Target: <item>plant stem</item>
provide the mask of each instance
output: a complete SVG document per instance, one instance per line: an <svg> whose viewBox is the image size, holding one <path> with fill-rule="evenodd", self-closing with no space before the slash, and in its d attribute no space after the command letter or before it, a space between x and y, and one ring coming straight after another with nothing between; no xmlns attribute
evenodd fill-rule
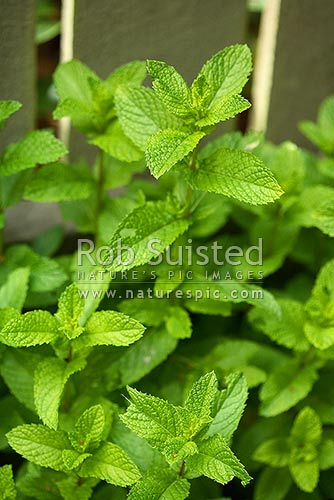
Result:
<svg viewBox="0 0 334 500"><path fill-rule="evenodd" d="M191 170L195 170L196 168L196 163L198 152L198 147L196 147L193 151L191 156L190 159L189 166Z"/></svg>
<svg viewBox="0 0 334 500"><path fill-rule="evenodd" d="M185 213L188 217L191 213L191 202L193 193L193 189L188 183L187 189L185 203ZM190 158L189 165L189 169L193 171L196 167L196 161L198 152L198 148L195 148Z"/></svg>
<svg viewBox="0 0 334 500"><path fill-rule="evenodd" d="M311 364L315 359L317 355L317 351L315 347L313 346L311 346L307 352L302 354L304 355L300 357L300 366L305 367Z"/></svg>
<svg viewBox="0 0 334 500"><path fill-rule="evenodd" d="M185 461L183 461L180 468L178 476L182 478L184 474L185 470Z"/></svg>
<svg viewBox="0 0 334 500"><path fill-rule="evenodd" d="M187 187L187 189L185 203L186 210L186 214L187 216L190 215L191 211L190 209L191 207L191 203L193 192L193 190L189 184Z"/></svg>
<svg viewBox="0 0 334 500"><path fill-rule="evenodd" d="M71 390L70 383L71 382L67 381L64 392L64 411L65 413L69 413L71 404ZM66 360L67 365L68 364L72 361L73 357L73 349L71 346L70 349L69 354Z"/></svg>

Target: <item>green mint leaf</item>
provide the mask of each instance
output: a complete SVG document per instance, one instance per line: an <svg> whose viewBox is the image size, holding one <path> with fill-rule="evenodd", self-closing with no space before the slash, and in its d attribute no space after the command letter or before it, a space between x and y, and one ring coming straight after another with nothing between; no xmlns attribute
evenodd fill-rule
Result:
<svg viewBox="0 0 334 500"><path fill-rule="evenodd" d="M317 460L307 461L309 462L304 461L292 463L289 468L293 479L299 488L306 493L310 493L315 490L319 480L319 465Z"/></svg>
<svg viewBox="0 0 334 500"><path fill-rule="evenodd" d="M177 340L166 333L166 329L152 329L146 332L143 338L126 348L122 349L118 353L117 357L113 362L106 370L106 380L108 380L108 390L114 390L117 388L121 388L128 384L132 384L139 380L165 361L169 354L174 351L177 345ZM138 360L142 360L139 364Z"/></svg>
<svg viewBox="0 0 334 500"><path fill-rule="evenodd" d="M0 427L1 431L0 436L0 448L1 452L8 449L8 443L5 434L13 428L24 423L23 414L25 410L16 398L16 397L11 394L7 394L0 398L0 405L1 423Z"/></svg>
<svg viewBox="0 0 334 500"><path fill-rule="evenodd" d="M44 256L38 255L27 245L20 244L11 246L6 253L6 259L12 268L23 267L30 267L29 288L31 292L44 292L54 290L63 284L68 277L63 268L54 260Z"/></svg>
<svg viewBox="0 0 334 500"><path fill-rule="evenodd" d="M90 174L80 167L80 170L61 163L48 165L36 171L26 185L24 191L23 198L37 202L55 202L69 200L86 199L94 192L94 184Z"/></svg>
<svg viewBox="0 0 334 500"><path fill-rule="evenodd" d="M134 60L119 67L109 75L106 81L110 93L115 94L116 90L119 85L140 85L146 77L146 65L144 61Z"/></svg>
<svg viewBox="0 0 334 500"><path fill-rule="evenodd" d="M255 485L254 500L284 500L292 484L291 476L287 468L276 469L274 468L266 467L262 472L258 480Z"/></svg>
<svg viewBox="0 0 334 500"><path fill-rule="evenodd" d="M58 310L55 316L60 324L59 330L65 334L67 338L72 339L78 337L83 331L83 327L79 326L79 320L84 310L85 302L83 298L79 296L77 284L73 283L64 290L59 299L58 304Z"/></svg>
<svg viewBox="0 0 334 500"><path fill-rule="evenodd" d="M329 260L321 269L318 275L310 298L307 302L305 308L307 315L307 319L304 330L309 342L317 348L323 350L331 347L334 343L334 260Z"/></svg>
<svg viewBox="0 0 334 500"><path fill-rule="evenodd" d="M63 360L55 358L46 358L37 365L34 378L34 399L37 412L39 416L45 425L55 430L58 428L58 410L61 398L64 388L66 382L65 375L66 364Z"/></svg>
<svg viewBox="0 0 334 500"><path fill-rule="evenodd" d="M37 254L46 257L51 257L56 254L59 250L63 242L65 234L65 228L60 224L52 225L39 233L36 238L33 239L32 244L33 251Z"/></svg>
<svg viewBox="0 0 334 500"><path fill-rule="evenodd" d="M321 470L327 470L333 467L334 467L334 440L332 439L324 439L321 444L319 450L319 466Z"/></svg>
<svg viewBox="0 0 334 500"><path fill-rule="evenodd" d="M2 329L8 322L13 320L19 318L20 316L19 312L15 309L13 308L8 307L4 308L0 308L0 332Z"/></svg>
<svg viewBox="0 0 334 500"><path fill-rule="evenodd" d="M334 189L331 187L318 184L304 188L299 198L291 211L294 223L306 227L316 227L325 234L334 237Z"/></svg>
<svg viewBox="0 0 334 500"><path fill-rule="evenodd" d="M133 317L145 325L150 326L157 326L161 325L164 321L165 316L169 317L169 313L170 307L166 301L151 297L146 299L134 298L130 300L125 300L119 304L119 309L125 314L129 316Z"/></svg>
<svg viewBox="0 0 334 500"><path fill-rule="evenodd" d="M283 192L270 170L266 167L262 161L249 152L227 149L220 149L201 162L198 168L190 173L188 180L191 186L195 189L222 194L253 205L266 204L274 201L281 196Z"/></svg>
<svg viewBox="0 0 334 500"><path fill-rule="evenodd" d="M213 91L208 82L204 74L200 74L194 81L192 85L190 90L191 94L191 99L193 108L198 112L204 110L207 112L209 105L211 101Z"/></svg>
<svg viewBox="0 0 334 500"><path fill-rule="evenodd" d="M157 450L153 448L143 439L132 432L125 426L121 420L115 419L113 422L109 436L112 441L123 449L132 459L136 464L141 472L144 473L153 467L166 467L166 461L162 454Z"/></svg>
<svg viewBox="0 0 334 500"><path fill-rule="evenodd" d="M245 302L254 306L258 307L263 311L269 311L274 314L279 315L280 313L280 308L274 296L269 292L256 285L252 285L251 283L234 283L233 288L237 293L234 298L230 296L230 286L226 283L222 282L220 283L214 280L207 280L204 275L198 273L196 276L197 281L201 283L205 283L205 285L191 283L190 281L182 285L182 289L186 292L188 290L193 290L193 296L195 296L195 290L198 289L202 290L204 299L207 286L210 284L211 294L216 291L218 293L219 299L208 299L206 303L210 301L214 303L220 303L223 308L227 301L230 301L234 303L240 303ZM247 291L247 296L245 296L245 291ZM224 310L229 312L229 308Z"/></svg>
<svg viewBox="0 0 334 500"><path fill-rule="evenodd" d="M189 220L179 218L176 214L172 213L168 202L160 201L156 202L148 202L144 205L140 206L127 215L119 225L116 230L109 245L112 251L112 255L116 256L119 248L120 240L123 248L127 247L133 250L132 256L129 251L125 250L126 256L122 255L123 263L115 259L110 266L106 262L106 266L116 271L129 269L146 263L156 256L164 251L166 247L175 241L179 235L186 231L190 224ZM154 243L152 248L152 241L156 239Z"/></svg>
<svg viewBox="0 0 334 500"><path fill-rule="evenodd" d="M289 141L284 141L279 147L274 149L268 158L269 164L276 178L283 189L287 193L298 193L304 189L305 167L305 158L303 155L302 150L298 148L295 144ZM262 147L265 151L265 144ZM258 152L261 152L261 145Z"/></svg>
<svg viewBox="0 0 334 500"><path fill-rule="evenodd" d="M234 477L238 477L245 486L251 479L244 467L233 453L226 443L223 437L218 434L198 443L198 447L199 453L189 457L186 460L186 465L189 470L206 476L222 484L225 484L232 480Z"/></svg>
<svg viewBox="0 0 334 500"><path fill-rule="evenodd" d="M114 120L111 123L103 133L98 134L88 142L94 144L111 156L121 161L128 162L132 162L140 160L143 156L142 151L126 136L121 127L119 122Z"/></svg>
<svg viewBox="0 0 334 500"><path fill-rule="evenodd" d="M286 355L271 347L248 340L226 340L221 342L210 351L205 358L205 365L208 365L220 371L241 371L245 376L247 381L248 387L254 387L265 381L267 377L268 367L276 366L287 360ZM217 402L219 406L219 398Z"/></svg>
<svg viewBox="0 0 334 500"><path fill-rule="evenodd" d="M196 121L196 125L200 127L204 127L215 124L220 122L234 117L238 114L248 109L251 105L248 100L238 95L233 95L231 96L225 96L216 101L214 105L210 108L207 114L203 117Z"/></svg>
<svg viewBox="0 0 334 500"><path fill-rule="evenodd" d="M320 444L322 433L322 426L320 418L317 414L312 408L308 407L304 407L298 414L294 422L290 435L291 441L293 446L298 447L302 446L306 443L310 443L316 446Z"/></svg>
<svg viewBox="0 0 334 500"><path fill-rule="evenodd" d="M62 475L58 472L38 466L30 462L28 462L21 474L19 474L16 481L18 489L20 493L37 500L55 500L59 500L59 491L56 483ZM73 497L73 500L80 500L74 497Z"/></svg>
<svg viewBox="0 0 334 500"><path fill-rule="evenodd" d="M153 87L156 93L170 111L174 114L183 117L188 116L192 112L190 91L186 83L180 74L175 69L175 68L163 62L152 60L147 60L147 70L153 81Z"/></svg>
<svg viewBox="0 0 334 500"><path fill-rule="evenodd" d="M23 308L28 290L28 285L30 273L30 269L27 267L20 267L9 273L9 274L5 283L1 286L0 291L0 308L13 308L19 311Z"/></svg>
<svg viewBox="0 0 334 500"><path fill-rule="evenodd" d="M193 385L184 407L177 407L160 398L142 393L132 388L127 388L131 398L131 403L125 415L121 416L122 421L135 433L148 441L151 446L160 450L171 464L177 461L184 460L187 456L195 455L198 451L196 444L192 439L211 419L210 412L211 406L216 390L217 381L213 372L201 378Z"/></svg>
<svg viewBox="0 0 334 500"><path fill-rule="evenodd" d="M211 422L211 411L213 402L217 392L218 383L217 378L214 372L211 372L206 374L193 384L185 403L185 408L191 413L195 415L200 419L207 422Z"/></svg>
<svg viewBox="0 0 334 500"><path fill-rule="evenodd" d="M189 496L190 484L186 479L182 479L171 471L163 469L150 469L143 477L131 490L127 500L147 500L148 498L151 500L185 500Z"/></svg>
<svg viewBox="0 0 334 500"><path fill-rule="evenodd" d="M289 464L290 454L290 447L287 439L281 438L272 438L261 443L256 449L253 455L254 460L256 460L278 468L287 466Z"/></svg>
<svg viewBox="0 0 334 500"><path fill-rule="evenodd" d="M333 141L334 127L334 96L333 95L326 97L320 105L317 119L320 126L323 132L327 134Z"/></svg>
<svg viewBox="0 0 334 500"><path fill-rule="evenodd" d="M0 468L0 500L16 500L16 489L13 477L12 466L10 465L5 465ZM1 107L0 110L1 112Z"/></svg>
<svg viewBox="0 0 334 500"><path fill-rule="evenodd" d="M104 134L110 123L115 117L114 98L116 90L120 84L129 84L138 86L146 76L145 63L140 61L134 61L115 70L105 81L101 81L96 74L81 62L74 60L61 65L56 70L54 78L56 89L60 99L57 107L54 113L54 118L60 118L64 116L69 116L75 127L92 138L93 144L95 136L100 138L103 149L107 149L107 140Z"/></svg>
<svg viewBox="0 0 334 500"><path fill-rule="evenodd" d="M154 447L163 450L167 440L182 435L182 419L178 408L172 405L166 401L156 397L142 393L128 386L128 391L131 398L131 403L125 414L120 417L124 424L139 436L145 439Z"/></svg>
<svg viewBox="0 0 334 500"><path fill-rule="evenodd" d="M112 484L120 486L127 486L136 482L140 479L141 475L136 465L124 451L118 446L112 443L105 443L94 455L86 459L82 466L79 474L83 477L92 477L100 479Z"/></svg>
<svg viewBox="0 0 334 500"><path fill-rule="evenodd" d="M100 303L104 297L105 293L108 289L110 284L107 273L106 273L99 282L94 284L94 288L90 288L95 291L90 294L86 295L85 289L87 292L87 287L79 279L76 282L78 289L78 294L84 298L84 308L82 314L80 318L80 326L85 324L91 315L98 307ZM86 272L94 272L104 270L103 268L89 265Z"/></svg>
<svg viewBox="0 0 334 500"><path fill-rule="evenodd" d="M58 332L58 328L56 320L48 311L36 310L34 311L25 313L16 319L14 319L6 324L0 333L0 341L10 346L17 347L26 347L49 343L56 339Z"/></svg>
<svg viewBox="0 0 334 500"><path fill-rule="evenodd" d="M34 398L33 396L34 374L36 366L41 360L41 356L38 354L16 349L17 350L8 350L3 354L0 369L1 375L12 393L18 401L34 412L35 412Z"/></svg>
<svg viewBox="0 0 334 500"><path fill-rule="evenodd" d="M0 176L8 176L24 170L33 168L38 164L44 164L54 162L67 153L67 151L63 144L49 132L45 130L38 130L31 132L18 142L10 145L6 147L0 159Z"/></svg>
<svg viewBox="0 0 334 500"><path fill-rule="evenodd" d="M164 446L161 450L169 464L180 463L178 462L183 461L189 456L196 454L198 450L196 443L193 441L189 441L187 437L178 437L174 438L169 438L166 442Z"/></svg>
<svg viewBox="0 0 334 500"><path fill-rule="evenodd" d="M56 431L40 425L32 424L24 424L13 429L6 435L10 446L27 460L43 467L49 467L57 471L62 471L65 467L63 457L63 450L67 449L71 449L69 441L65 433L61 431Z"/></svg>
<svg viewBox="0 0 334 500"><path fill-rule="evenodd" d="M54 82L59 99L59 102L53 114L54 118L58 119L66 116L70 116L75 127L82 131L91 131L98 120L94 107L93 94L93 84L99 84L100 80L96 74L84 64L77 60L73 60L59 65L54 74Z"/></svg>
<svg viewBox="0 0 334 500"><path fill-rule="evenodd" d="M326 157L318 159L318 168L320 172L324 175L330 177L332 180L334 177L334 158Z"/></svg>
<svg viewBox="0 0 334 500"><path fill-rule="evenodd" d="M261 143L263 139L261 133L252 131L248 131L245 135L235 131L221 135L214 139L213 139L200 150L198 156L199 160L202 160L210 156L219 149L224 148L244 150L252 149L257 146Z"/></svg>
<svg viewBox="0 0 334 500"><path fill-rule="evenodd" d="M104 167L104 189L114 189L126 186L131 183L132 178L136 174L145 172L146 167L142 152L140 152L140 160L136 161L127 162L108 156L105 158ZM137 203L135 199L130 199L126 196L121 198L110 198L105 202L104 209L100 215L99 219L100 229L105 235L106 227L106 223L108 220L111 235L119 220L119 215L123 216L137 206Z"/></svg>
<svg viewBox="0 0 334 500"><path fill-rule="evenodd" d="M310 345L304 334L304 324L306 319L303 306L300 302L290 299L276 299L281 309L280 314L275 314L274 311L262 311L258 308L255 308L250 311L248 317L252 325L270 338L275 342L288 348L293 349L298 352L304 352L308 350Z"/></svg>
<svg viewBox="0 0 334 500"><path fill-rule="evenodd" d="M166 129L158 132L151 136L148 140L145 154L147 164L153 176L157 178L167 172L177 163L186 157L197 145L199 141L203 138L205 134L201 132L195 132L191 134L182 131L170 129Z"/></svg>
<svg viewBox="0 0 334 500"><path fill-rule="evenodd" d="M79 345L87 346L104 345L127 346L135 342L141 338L145 330L145 327L137 321L121 313L113 311L100 311L93 314L88 321L85 328L85 332L78 341Z"/></svg>
<svg viewBox="0 0 334 500"><path fill-rule="evenodd" d="M61 480L57 480L56 484L64 500L90 500L92 496L93 492L93 488L97 481L95 480L87 480L84 482L81 481L74 475Z"/></svg>
<svg viewBox="0 0 334 500"><path fill-rule="evenodd" d="M26 171L10 176L1 178L0 183L0 206L3 210L18 203L18 202L22 200L23 193L27 180L30 176L32 172ZM4 213L0 219L0 225L2 228L5 223Z"/></svg>
<svg viewBox="0 0 334 500"><path fill-rule="evenodd" d="M312 122L307 120L302 120L304 121L299 122L298 127L302 134L321 150L327 148L326 140L322 132L322 131L318 125Z"/></svg>
<svg viewBox="0 0 334 500"><path fill-rule="evenodd" d="M260 414L267 417L279 415L296 405L300 401L310 392L317 377L317 370L312 366L301 367L296 360L290 360L275 367L260 390L260 399L261 401Z"/></svg>
<svg viewBox="0 0 334 500"><path fill-rule="evenodd" d="M87 353L84 353L84 355L74 357L71 362L67 362L64 374L65 381L66 381L74 374L82 370L86 367L86 359Z"/></svg>
<svg viewBox="0 0 334 500"><path fill-rule="evenodd" d="M149 137L159 131L168 128L179 127L179 120L170 113L151 88L119 87L115 95L115 99L117 114L121 125L125 133L133 142L137 146L144 152L146 144Z"/></svg>
<svg viewBox="0 0 334 500"><path fill-rule="evenodd" d="M219 52L207 61L199 73L199 77L203 75L211 89L211 107L224 96L235 94L239 94L249 77L252 67L251 54L249 48L245 45L232 45Z"/></svg>
<svg viewBox="0 0 334 500"><path fill-rule="evenodd" d="M84 108L91 99L91 85L89 85L89 79L99 83L100 80L95 72L94 72L84 64L77 60L73 60L59 65L54 75L54 81L60 102L66 99L72 99L83 104L82 105Z"/></svg>
<svg viewBox="0 0 334 500"><path fill-rule="evenodd" d="M309 407L305 407L300 411L295 420L290 435L291 451L289 468L292 476L299 488L306 492L312 492L315 488L318 482L319 476L319 466L317 445L320 443L322 431L321 421L313 409Z"/></svg>
<svg viewBox="0 0 334 500"><path fill-rule="evenodd" d="M83 453L88 449L90 451L99 446L105 425L105 416L103 408L101 405L95 405L86 410L79 418L75 425L74 431L69 434L69 438L74 449L79 453Z"/></svg>
<svg viewBox="0 0 334 500"><path fill-rule="evenodd" d="M172 276L169 274L170 268L166 263L162 263L162 265L157 268L157 277L154 283L154 289L156 293L160 293L166 295L168 290L173 291L177 289L184 281L184 277L182 276L183 266L178 264L174 268L175 272ZM171 250L172 260L175 256L176 259L176 250L181 239L177 240L172 244L170 250ZM186 253L182 250L183 255Z"/></svg>
<svg viewBox="0 0 334 500"><path fill-rule="evenodd" d="M197 301L193 298L185 300L185 306L190 312L209 315L217 315L225 317L231 315L232 308L230 303L224 303L218 300L206 299L204 298L199 301Z"/></svg>
<svg viewBox="0 0 334 500"><path fill-rule="evenodd" d="M7 100L5 101L0 101L0 129L2 128L5 121L14 113L19 109L21 108L22 104L17 101L13 101Z"/></svg>
<svg viewBox="0 0 334 500"><path fill-rule="evenodd" d="M317 120L318 124L308 121L303 121L299 123L299 128L304 135L323 152L328 155L332 155L334 151L334 138L333 140L334 132L334 96L328 96L322 103L319 109Z"/></svg>
<svg viewBox="0 0 334 500"><path fill-rule="evenodd" d="M76 358L69 363L57 358L45 358L37 365L34 376L34 401L37 412L44 424L51 428L56 430L58 426L58 410L65 385L68 379L75 373L82 370L86 364L85 358Z"/></svg>
<svg viewBox="0 0 334 500"><path fill-rule="evenodd" d="M59 101L56 108L53 113L53 119L60 119L64 117L68 117L71 118L71 123L80 131L89 135L94 133L99 127L99 122L97 114L93 107L93 98L91 94L90 100L83 103L71 98L67 98L63 101Z"/></svg>
<svg viewBox="0 0 334 500"><path fill-rule="evenodd" d="M175 338L180 339L190 338L192 334L192 326L190 317L187 311L179 307L175 306L168 309L167 313L165 317L166 328L168 333Z"/></svg>
<svg viewBox="0 0 334 500"><path fill-rule="evenodd" d="M64 465L67 471L69 471L78 468L87 458L91 456L91 454L89 453L85 453L81 454L76 451L71 449L71 450L65 449L67 450L63 450L62 455L64 463Z"/></svg>
<svg viewBox="0 0 334 500"><path fill-rule="evenodd" d="M226 378L227 388L220 392L218 403L218 410L208 430L206 435L210 436L214 434L221 434L227 441L230 440L238 426L243 413L248 395L247 385L245 377L240 373L238 374L231 374Z"/></svg>

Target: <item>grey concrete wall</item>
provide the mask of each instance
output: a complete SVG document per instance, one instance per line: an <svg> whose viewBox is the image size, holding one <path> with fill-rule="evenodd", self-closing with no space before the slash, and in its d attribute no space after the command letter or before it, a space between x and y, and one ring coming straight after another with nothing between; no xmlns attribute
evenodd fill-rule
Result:
<svg viewBox="0 0 334 500"><path fill-rule="evenodd" d="M0 65L1 69L0 88L0 99L18 100L23 104L22 108L9 119L5 127L0 134L0 150L7 144L16 140L34 127L35 121L36 98L35 85L36 77L35 38L35 0L0 0Z"/></svg>
<svg viewBox="0 0 334 500"><path fill-rule="evenodd" d="M278 142L288 139L296 142L300 145L311 145L297 130L297 122L303 119L315 119L317 110L324 97L334 93L334 0L282 0L273 82L268 124L268 138Z"/></svg>

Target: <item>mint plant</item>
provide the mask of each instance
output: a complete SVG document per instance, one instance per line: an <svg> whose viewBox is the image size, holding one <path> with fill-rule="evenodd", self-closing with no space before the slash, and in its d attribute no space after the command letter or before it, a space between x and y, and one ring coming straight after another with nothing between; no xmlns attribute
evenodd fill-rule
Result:
<svg viewBox="0 0 334 500"><path fill-rule="evenodd" d="M160 483L160 469L153 474L149 473L140 480L130 493L129 498L139 498L150 494L157 498L164 494L172 495L181 499L188 497L190 485L186 478L192 478L202 475L206 476L222 484L227 483L235 476L242 480L242 484L247 484L251 478L230 449L225 439L232 437L224 425L224 419L229 419L232 427L237 426L240 416L239 409L243 407L247 394L247 390L240 393L239 398L234 400L226 395L227 389L217 393L217 376L212 372L200 378L193 386L183 406L174 406L163 400L140 392L128 387L131 403L125 415L121 417L123 422L133 431L162 453L171 467L179 467L177 476L166 470L166 475ZM213 416L211 407L216 403ZM241 389L242 381L239 377L238 382ZM228 408L222 407L226 401Z"/></svg>
<svg viewBox="0 0 334 500"><path fill-rule="evenodd" d="M236 116L251 105L241 94L253 67L248 46L236 45L223 49L206 62L190 87L174 67L160 61L133 61L117 69L104 80L79 60L59 65L53 77L59 100L54 115L56 119L68 116L97 154L92 166L83 159L75 162L60 142L49 131L35 131L5 149L0 160L2 212L22 199L38 202L58 202L63 215L78 231L78 247L64 245L65 233L63 226L50 227L31 242L2 245L0 269L0 448L6 461L0 469L0 498L87 500L219 499L290 500L325 500L332 497L334 394L332 390L334 330L333 250L334 222L334 196L331 133L334 128L333 97L322 103L317 124L304 123L299 127L320 149L320 154L307 151L288 141L276 146L256 132L218 134L220 122ZM0 102L1 123L20 107L15 101ZM143 84L148 72L153 88Z"/></svg>
<svg viewBox="0 0 334 500"><path fill-rule="evenodd" d="M41 130L31 132L18 142L7 146L2 153L0 158L1 192L1 254L3 250L3 230L5 222L4 217L4 210L22 199L25 185L28 179L32 174L31 170L38 164L40 165L54 162L66 153L65 147L49 132ZM0 128L2 128L6 120L22 106L16 101L0 101Z"/></svg>
<svg viewBox="0 0 334 500"><path fill-rule="evenodd" d="M307 120L302 121L299 125L301 132L316 146L325 154L332 157L334 151L333 128L334 98L334 96L329 96L324 100L319 109L317 120L317 124Z"/></svg>
<svg viewBox="0 0 334 500"><path fill-rule="evenodd" d="M64 475L63 479L56 483L63 498L69 498L73 495L89 497L92 492L92 487L98 482L89 478L102 479L112 484L123 486L131 485L140 478L140 472L134 463L121 448L111 442L102 442L105 420L104 411L102 405L96 405L85 411L79 418L75 424L73 431L67 433L63 431L51 429L45 426L33 424L27 424L17 427L8 433L7 437L10 445L32 463L58 471L65 472L74 471L72 477ZM82 480L78 478L88 478L88 480ZM85 484L85 488L80 487Z"/></svg>
<svg viewBox="0 0 334 500"><path fill-rule="evenodd" d="M223 194L255 205L274 201L283 193L269 169L249 152L234 150L217 141L206 147L197 158L199 141L211 132L213 126L222 121L235 116L249 107L249 102L239 95L249 76L252 67L249 49L245 46L232 46L216 54L204 66L190 88L174 68L158 61L148 61L147 68L153 82L153 91L143 88L118 88L116 95L116 107L121 125L125 132L137 147L145 150L146 160L152 174L158 178L176 165L189 186L187 202L191 202L192 189Z"/></svg>
<svg viewBox="0 0 334 500"><path fill-rule="evenodd" d="M290 434L286 437L273 438L264 442L255 450L254 457L257 460L268 464L272 467L282 468L282 472L285 471L284 489L287 493L292 482L291 479L298 485L301 490L308 493L314 490L319 480L319 469L326 470L333 466L333 451L334 441L330 439L322 439L322 426L320 418L312 408L308 407L304 407L298 414L294 421ZM274 477L276 471L271 468L267 468L263 472L258 484L257 496L263 495L268 487L270 479ZM289 471L285 470L288 466ZM261 492L262 487L265 490Z"/></svg>

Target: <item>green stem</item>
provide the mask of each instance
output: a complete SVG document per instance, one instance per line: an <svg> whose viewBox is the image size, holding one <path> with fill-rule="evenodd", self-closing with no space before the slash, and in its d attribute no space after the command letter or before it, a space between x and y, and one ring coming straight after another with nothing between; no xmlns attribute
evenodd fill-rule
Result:
<svg viewBox="0 0 334 500"><path fill-rule="evenodd" d="M185 470L185 461L183 461L180 468L178 476L182 478L184 474Z"/></svg>
<svg viewBox="0 0 334 500"><path fill-rule="evenodd" d="M185 212L186 216L190 216L191 214L191 204L193 192L193 190L189 184L188 183L187 189L185 203ZM189 169L191 170L195 170L196 168L196 163L198 151L198 148L195 148L190 158L189 165Z"/></svg>
<svg viewBox="0 0 334 500"><path fill-rule="evenodd" d="M191 207L191 203L193 192L193 190L189 184L187 187L186 197L185 200L186 214L189 215L190 215L191 211L190 209Z"/></svg>
<svg viewBox="0 0 334 500"><path fill-rule="evenodd" d="M315 359L317 355L317 349L313 346L311 346L307 352L302 353L302 354L300 357L300 364L302 367L306 367L312 363Z"/></svg>
<svg viewBox="0 0 334 500"><path fill-rule="evenodd" d="M71 404L71 390L70 383L71 382L67 381L64 391L64 411L66 414L69 413ZM66 360L67 365L68 364L72 361L73 357L73 349L71 346L70 349L69 354Z"/></svg>

